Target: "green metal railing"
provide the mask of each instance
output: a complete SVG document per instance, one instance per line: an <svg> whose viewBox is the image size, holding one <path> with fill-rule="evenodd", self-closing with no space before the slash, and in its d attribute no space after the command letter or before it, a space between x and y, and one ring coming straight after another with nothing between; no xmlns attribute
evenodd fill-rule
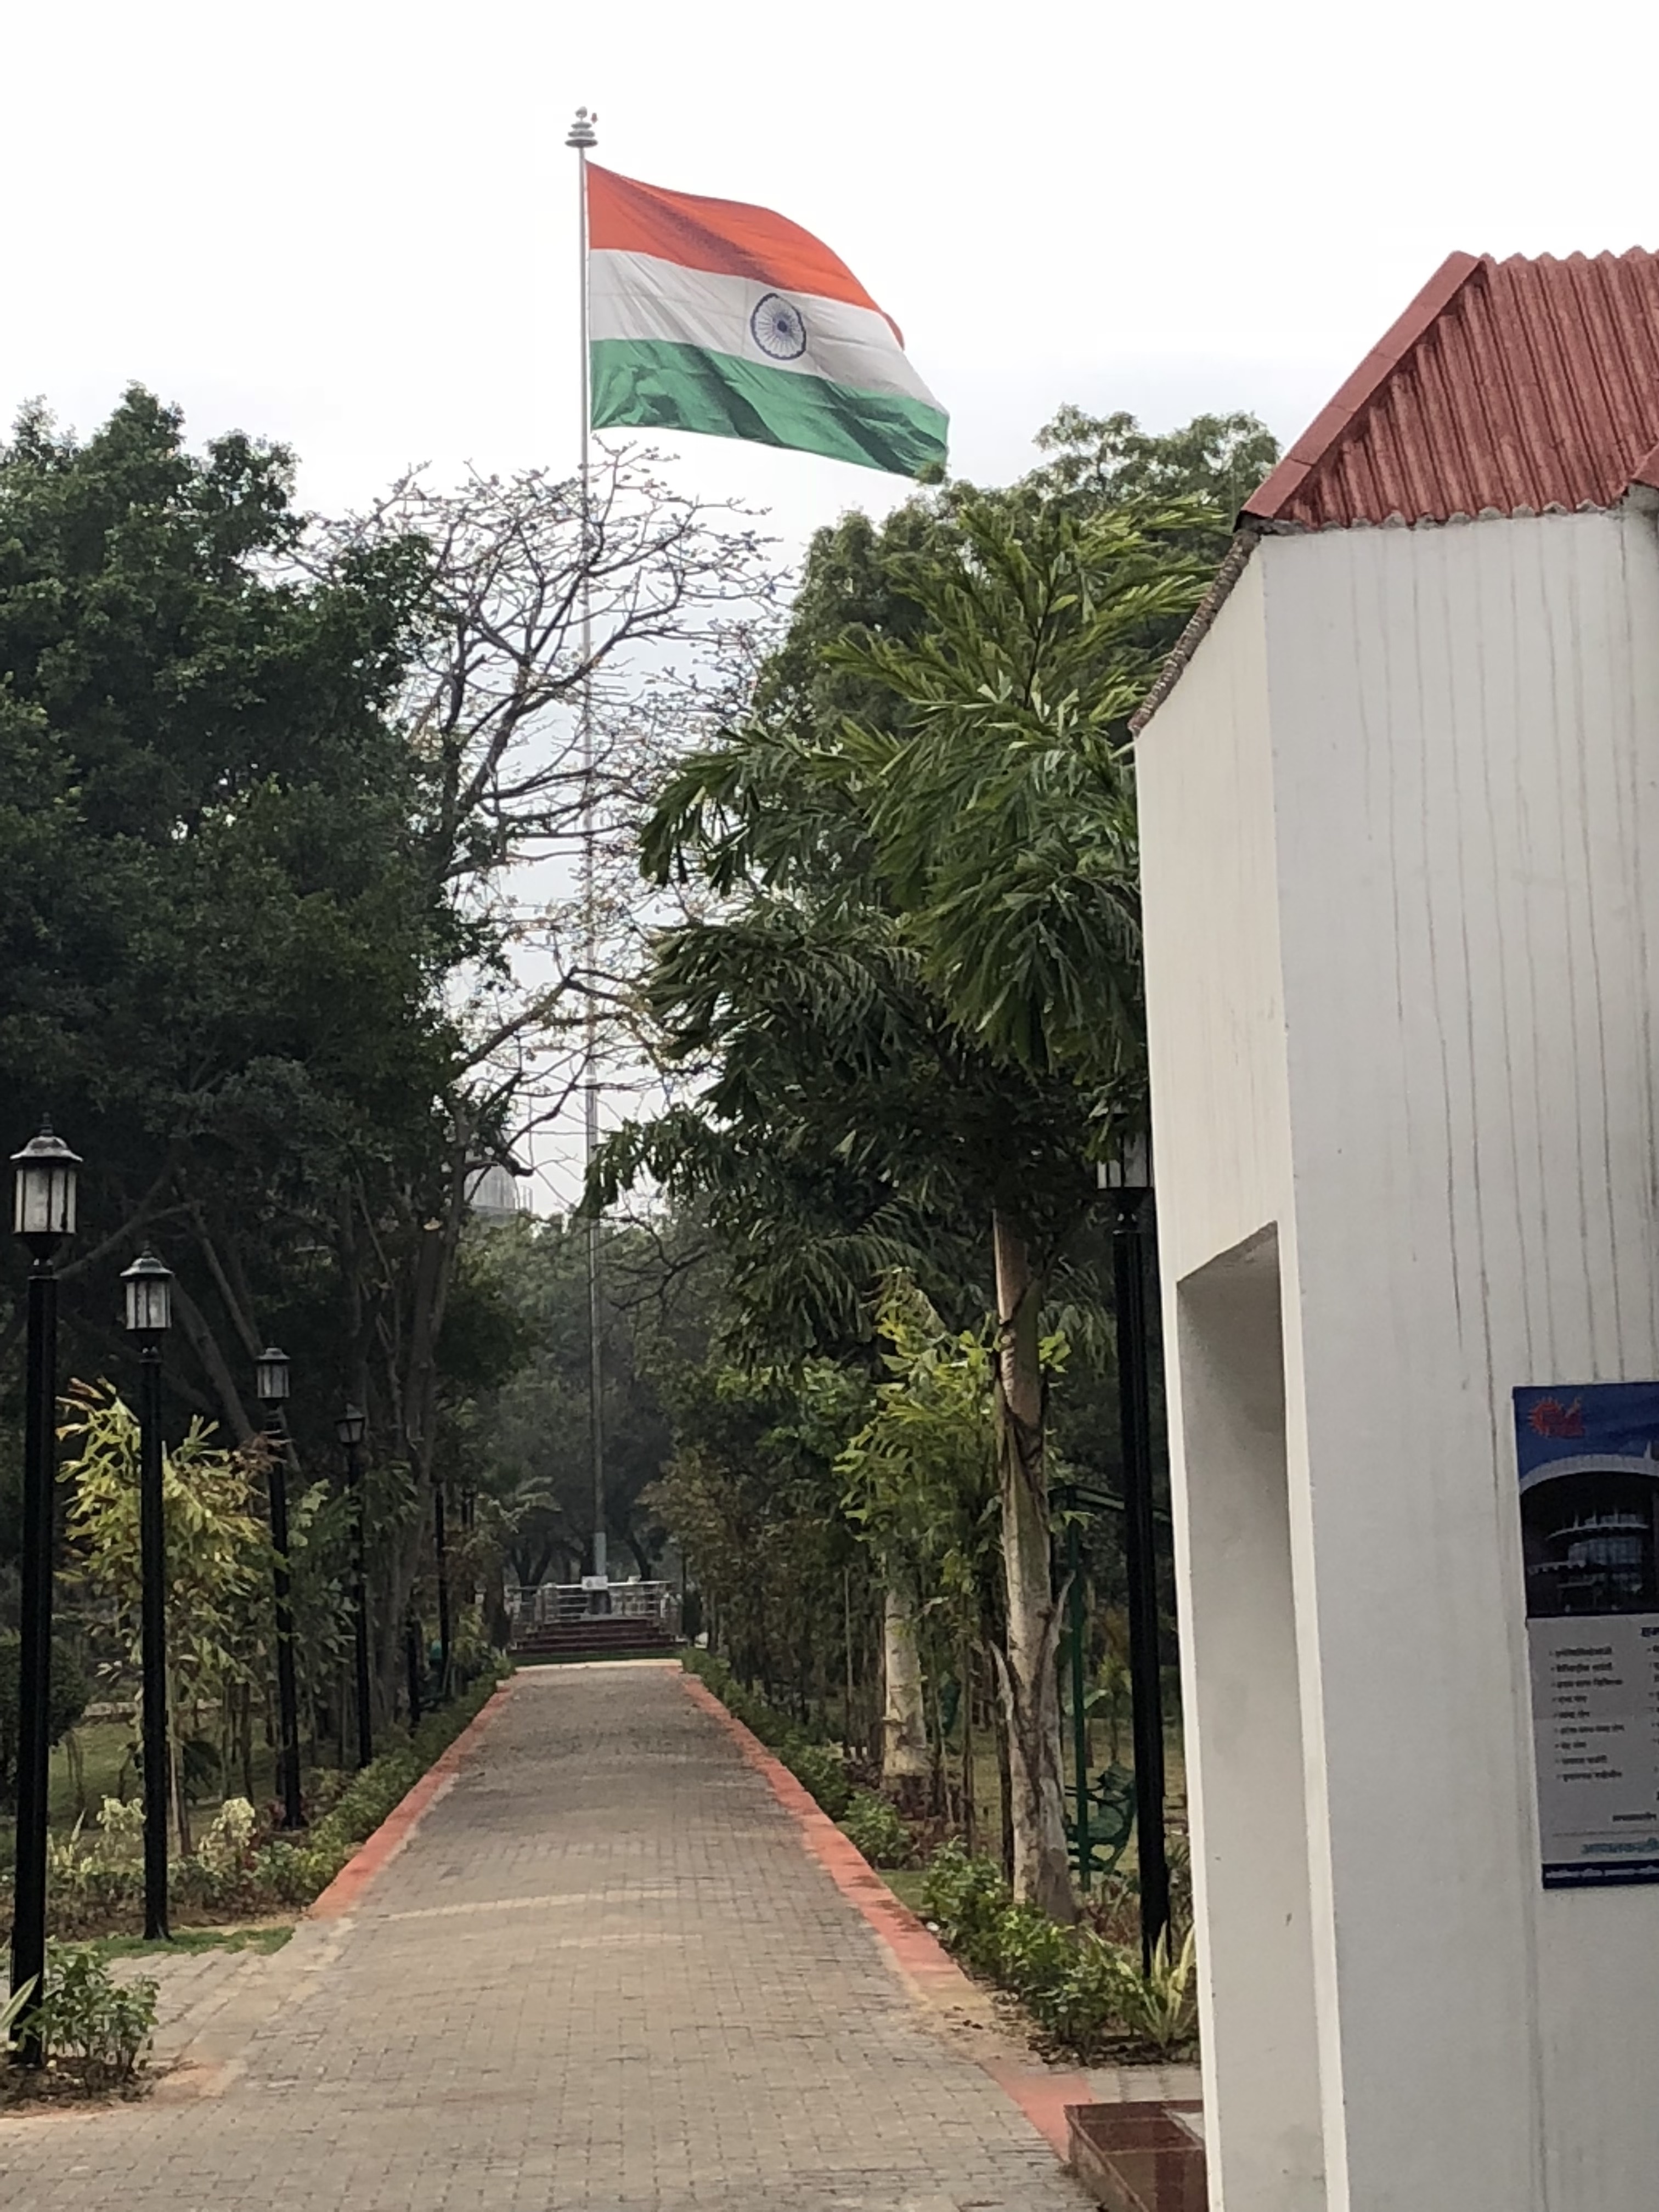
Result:
<svg viewBox="0 0 1659 2212"><path fill-rule="evenodd" d="M1100 1771L1091 1780L1078 1767L1084 1784L1080 1792L1076 1781L1066 1791L1073 1813L1067 1823L1067 1841L1081 1890L1088 1895L1094 1879L1111 1875L1118 1866L1133 1833L1136 1820L1133 1771L1114 1762Z"/></svg>

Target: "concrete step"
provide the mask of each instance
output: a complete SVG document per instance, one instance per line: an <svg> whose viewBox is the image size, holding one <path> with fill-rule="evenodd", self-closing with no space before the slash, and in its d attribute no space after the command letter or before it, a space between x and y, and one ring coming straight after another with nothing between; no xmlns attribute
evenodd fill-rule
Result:
<svg viewBox="0 0 1659 2212"><path fill-rule="evenodd" d="M525 1630L513 1643L513 1654L520 1659L641 1655L664 1656L675 1650L677 1639L660 1624L647 1620L599 1617L586 1620L562 1623Z"/></svg>

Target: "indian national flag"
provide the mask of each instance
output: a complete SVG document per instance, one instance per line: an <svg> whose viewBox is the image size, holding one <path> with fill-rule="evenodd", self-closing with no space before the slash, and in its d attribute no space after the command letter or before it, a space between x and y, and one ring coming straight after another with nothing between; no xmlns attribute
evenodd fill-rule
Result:
<svg viewBox="0 0 1659 2212"><path fill-rule="evenodd" d="M899 331L836 254L805 230L763 208L664 191L587 164L586 168L593 428L624 425L706 433L805 450L906 476L945 458L947 416L908 363Z"/></svg>

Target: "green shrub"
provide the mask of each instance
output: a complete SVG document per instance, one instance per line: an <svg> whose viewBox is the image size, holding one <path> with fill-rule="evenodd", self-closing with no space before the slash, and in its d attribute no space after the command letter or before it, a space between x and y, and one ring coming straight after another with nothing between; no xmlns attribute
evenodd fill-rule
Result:
<svg viewBox="0 0 1659 2212"><path fill-rule="evenodd" d="M873 1866L900 1869L910 1863L912 1854L911 1835L902 1818L889 1800L874 1792L860 1789L854 1791L842 1824L854 1845Z"/></svg>
<svg viewBox="0 0 1659 2212"><path fill-rule="evenodd" d="M1197 2030L1197 1996L1194 1978L1194 1934L1189 1928L1179 1953L1171 1954L1170 1930L1166 1927L1153 1954L1150 1972L1142 1975L1129 1964L1121 1996L1122 2015L1133 2032L1138 2033L1165 2052L1189 2041Z"/></svg>
<svg viewBox="0 0 1659 2212"><path fill-rule="evenodd" d="M785 1742L781 1754L785 1765L805 1787L830 1819L840 1819L848 1809L853 1795L842 1754L830 1747L797 1740Z"/></svg>
<svg viewBox="0 0 1659 2212"><path fill-rule="evenodd" d="M92 2092L118 2087L131 2078L149 2044L154 2029L158 1984L147 1977L118 1983L91 1948L71 1946L54 1949L49 1959L45 1992L33 2018L47 2057L65 2063Z"/></svg>
<svg viewBox="0 0 1659 2212"><path fill-rule="evenodd" d="M216 1876L241 1877L251 1864L258 1816L250 1801L239 1796L227 1799L197 1842L196 1858L204 1869Z"/></svg>
<svg viewBox="0 0 1659 2212"><path fill-rule="evenodd" d="M961 1954L970 1968L990 1976L1000 1956L997 1931L1000 1918L1011 1905L1011 1893L999 1867L990 1860L969 1856L957 1843L943 1844L927 1866L923 1887L923 1915L934 1924L947 1948Z"/></svg>
<svg viewBox="0 0 1659 2212"><path fill-rule="evenodd" d="M1191 1933L1173 1959L1167 1938L1161 1943L1149 1974L1141 1973L1137 1948L1114 1942L1091 1927L1063 1928L1030 1905L1014 1903L999 1867L988 1860L970 1857L953 1842L942 1846L927 1865L923 1887L923 1912L945 1944L973 1971L1016 1995L1041 2028L1085 2057L1111 2039L1146 2045L1164 2057L1189 2045L1197 2029Z"/></svg>
<svg viewBox="0 0 1659 2212"><path fill-rule="evenodd" d="M1089 2051L1115 2027L1127 2025L1125 2014L1126 1982L1137 1979L1126 1953L1088 1931L1080 1929L1071 1936L1064 1964L1054 1977L1032 1990L1025 2001L1035 2019L1057 2039L1079 2051Z"/></svg>
<svg viewBox="0 0 1659 2212"><path fill-rule="evenodd" d="M727 1662L717 1654L703 1649L695 1647L681 1650L681 1659L684 1669L702 1681L723 1702L726 1702L729 1694L735 1687L735 1678Z"/></svg>
<svg viewBox="0 0 1659 2212"><path fill-rule="evenodd" d="M316 1877L320 1869L313 1866L309 1852L303 1847L279 1838L264 1845L256 1855L253 1869L253 1884L258 1893L276 1904L297 1905L309 1903L326 1885L331 1875Z"/></svg>
<svg viewBox="0 0 1659 2212"><path fill-rule="evenodd" d="M990 1970L997 1980L1032 2008L1042 2006L1048 1994L1062 1982L1071 1964L1073 1947L1068 1933L1034 1904L1018 1903L1009 1905L994 1923L994 1951Z"/></svg>
<svg viewBox="0 0 1659 2212"><path fill-rule="evenodd" d="M283 1905L308 1903L323 1890L436 1759L480 1711L497 1686L494 1679L478 1683L464 1696L425 1715L408 1744L384 1753L349 1780L331 1808L299 1838L277 1837L255 1855L251 1872L254 1887Z"/></svg>
<svg viewBox="0 0 1659 2212"><path fill-rule="evenodd" d="M252 1804L242 1797L227 1799L198 1839L194 1856L173 1863L169 1871L169 1893L176 1903L204 1911L228 1913L252 1900L257 1816Z"/></svg>
<svg viewBox="0 0 1659 2212"><path fill-rule="evenodd" d="M685 1670L704 1682L731 1713L781 1760L831 1819L840 1820L848 1810L854 1796L842 1751L835 1746L812 1739L797 1723L744 1687L722 1657L694 1648L681 1654Z"/></svg>
<svg viewBox="0 0 1659 2212"><path fill-rule="evenodd" d="M88 1829L84 1815L77 1820L67 1837L47 1836L48 1892L54 1906L71 1920L122 1910L142 1897L143 1804L105 1796L98 1824Z"/></svg>
<svg viewBox="0 0 1659 2212"><path fill-rule="evenodd" d="M270 1905L304 1905L325 1887L359 1846L482 1708L506 1667L423 1719L412 1739L389 1750L348 1782L330 1771L325 1795L334 1800L307 1831L253 1848L253 1811L243 1799L228 1800L204 1832L196 1854L170 1862L169 1893L183 1907L235 1917ZM78 1821L70 1835L48 1839L48 1884L52 1926L62 1934L99 1931L137 1911L143 1901L142 1802L106 1799L98 1826ZM0 1915L10 1899L10 1873L0 1871Z"/></svg>

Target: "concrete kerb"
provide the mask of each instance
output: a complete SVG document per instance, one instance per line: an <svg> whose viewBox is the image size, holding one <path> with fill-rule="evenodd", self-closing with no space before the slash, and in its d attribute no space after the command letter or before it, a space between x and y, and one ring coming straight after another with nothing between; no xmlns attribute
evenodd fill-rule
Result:
<svg viewBox="0 0 1659 2212"><path fill-rule="evenodd" d="M921 1921L891 1891L846 1834L824 1812L799 1780L697 1676L682 1670L679 1679L688 1696L732 1737L747 1764L765 1779L774 1796L794 1821L802 1846L817 1862L880 1938L900 1976L924 2002L979 2010L985 2003L984 1994ZM1073 2072L1029 2072L1002 2058L983 2056L975 2061L1066 2163L1070 2156L1065 2107L1094 2100L1086 2075Z"/></svg>
<svg viewBox="0 0 1659 2212"><path fill-rule="evenodd" d="M483 1733L502 1709L517 1678L510 1677L502 1682L471 1722L408 1791L306 1911L306 1918L325 1920L341 1917L354 1909L368 1887L409 1842L426 1813L453 1786L465 1759L475 1751Z"/></svg>

